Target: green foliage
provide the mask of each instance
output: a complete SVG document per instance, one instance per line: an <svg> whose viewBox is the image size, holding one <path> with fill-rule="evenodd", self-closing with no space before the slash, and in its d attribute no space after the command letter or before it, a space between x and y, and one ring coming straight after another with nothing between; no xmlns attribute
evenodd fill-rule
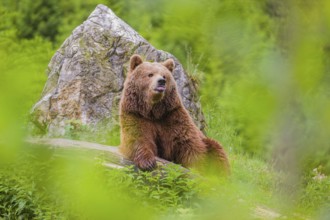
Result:
<svg viewBox="0 0 330 220"><path fill-rule="evenodd" d="M290 219L299 219L297 212L303 215L327 219L329 207L330 146L328 139L330 129L329 48L330 5L328 1L308 1L292 0L288 1L262 0L236 1L229 0L193 1L184 0L168 1L102 0L16 1L2 0L0 6L0 218L52 219L57 218L80 219L105 219L111 216L128 219L161 217L166 219L189 218L255 219L251 213L256 207L264 205L283 214ZM166 168L166 173L134 173L130 168L122 170L105 170L92 162L73 158L86 158L82 155L32 152L28 158L21 158L21 140L28 135L28 112L39 97L47 77L44 73L51 56L75 27L82 23L99 2L105 4L155 46L160 49L173 53L183 64L199 90L207 124L207 135L220 141L229 154L232 167L232 175L228 181L215 178L190 179L173 167ZM68 121L66 138L78 139L114 145L119 145L119 126L105 127L100 134L76 121Z"/></svg>
<svg viewBox="0 0 330 220"><path fill-rule="evenodd" d="M1 217L9 219L19 218L26 219L30 219L35 217L38 211L35 202L31 196L32 192L27 190L25 185L20 185L14 180L8 183L4 181L0 185L0 202L1 204L0 209L0 213L2 213Z"/></svg>
<svg viewBox="0 0 330 220"><path fill-rule="evenodd" d="M168 165L162 169L152 172L138 172L134 171L134 167L128 167L122 170L118 171L113 170L109 171L109 176L115 176L109 180L117 183L122 187L129 191L129 194L136 198L144 199L143 204L149 206L153 209L163 211L167 211L172 208L175 211L182 208L189 208L193 207L196 198L201 190L197 181L191 178L192 174L183 173L181 169L176 165Z"/></svg>
<svg viewBox="0 0 330 220"><path fill-rule="evenodd" d="M292 187L292 191L287 191L282 196L281 191L286 178L283 173L279 173L258 158L252 158L239 154L231 154L232 174L228 180L213 176L201 176L195 173L185 173L176 165L171 165L152 172L146 172L136 171L133 166L120 169L109 169L102 166L105 158L101 155L96 155L98 163L86 159L91 158L89 153L85 154L77 151L48 150L31 146L24 146L25 150L19 152L19 157L13 163L0 165L0 217L7 218L59 219L89 219L94 217L100 219L107 219L107 216L112 216L118 219L136 219L142 217L148 219L162 216L167 219L188 218L216 218L223 217L227 219L253 219L254 210L261 205L287 216L290 219L296 215L319 215L316 211L320 209L325 210L329 207L329 178L321 173L321 168L313 171L306 179L307 186L297 197L297 188ZM287 209L295 204L299 204L297 208Z"/></svg>
<svg viewBox="0 0 330 220"><path fill-rule="evenodd" d="M13 163L0 166L0 176L1 180L0 187L0 217L7 219L50 219L58 214L58 208L49 203L49 197L42 184L45 179L49 178L48 173L44 172L48 168L48 163L42 162L35 163L35 157L30 155L30 160L25 159L24 162ZM21 156L19 160L23 160Z"/></svg>
<svg viewBox="0 0 330 220"><path fill-rule="evenodd" d="M57 1L53 0L37 0L35 1L24 1L19 5L19 9L21 14L17 19L17 28L19 31L18 33L21 38L32 38L36 36L41 36L52 41L54 41L59 29L60 21L60 12L57 6Z"/></svg>
<svg viewBox="0 0 330 220"><path fill-rule="evenodd" d="M325 175L322 171L322 167L318 168L315 168L312 172L311 170L310 174L305 177L305 180L306 186L300 194L300 204L301 208L307 209L312 211L318 208L320 208L324 210L329 210L330 208L330 178Z"/></svg>
<svg viewBox="0 0 330 220"><path fill-rule="evenodd" d="M197 195L199 191L198 184L194 179L187 178L186 174L182 173L177 166L168 166L158 172L136 172L133 167L128 167L121 170L108 170L103 167L78 158L72 161L72 154L56 152L64 156L62 157L55 156L52 151L33 151L31 152L26 152L14 163L0 167L0 175L1 179L0 188L0 217L9 218L47 219L52 218L88 218L88 216L104 216L111 213L120 216L126 215L130 218L134 217L133 213L118 213L116 209L110 205L116 203L116 206L121 209L125 207L128 210L139 212L142 207L147 206L151 210L147 212L151 214L157 211L168 211L168 209L172 209L176 210L183 207L191 207L193 200ZM97 202L94 204L90 204L90 200L95 200L104 199L104 204ZM110 206L110 210L106 211L102 210L106 206ZM95 208L101 213L95 213ZM102 207L95 207L100 204ZM76 186L74 190L71 186Z"/></svg>

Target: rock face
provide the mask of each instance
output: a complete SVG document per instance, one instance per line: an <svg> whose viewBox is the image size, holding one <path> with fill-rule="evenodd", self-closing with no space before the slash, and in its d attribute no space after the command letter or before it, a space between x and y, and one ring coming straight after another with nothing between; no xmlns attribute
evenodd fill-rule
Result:
<svg viewBox="0 0 330 220"><path fill-rule="evenodd" d="M40 99L33 107L31 113L32 122L43 131L51 135L64 135L66 126L73 122L84 124L97 128L98 124L109 125L115 123L118 118L118 106L123 85L128 66L129 58L134 54L140 54L145 60L160 62L172 57L175 61L176 65L174 72L174 76L185 107L189 110L197 126L202 129L204 128L204 119L195 89L190 79L177 59L169 53L156 49L128 25L115 15L110 9L103 5L98 5L86 21L75 29L52 58L48 66L48 78Z"/></svg>

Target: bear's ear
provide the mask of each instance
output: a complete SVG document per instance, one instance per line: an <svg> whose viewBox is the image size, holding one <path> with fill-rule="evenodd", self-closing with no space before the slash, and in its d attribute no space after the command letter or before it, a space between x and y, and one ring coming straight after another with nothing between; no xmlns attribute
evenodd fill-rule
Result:
<svg viewBox="0 0 330 220"><path fill-rule="evenodd" d="M143 63L143 61L141 57L138 55L137 54L133 55L130 59L130 71L133 71L136 67L142 63Z"/></svg>
<svg viewBox="0 0 330 220"><path fill-rule="evenodd" d="M169 70L171 71L169 72L173 72L175 65L174 60L170 58L171 59L167 59L165 62L161 63Z"/></svg>

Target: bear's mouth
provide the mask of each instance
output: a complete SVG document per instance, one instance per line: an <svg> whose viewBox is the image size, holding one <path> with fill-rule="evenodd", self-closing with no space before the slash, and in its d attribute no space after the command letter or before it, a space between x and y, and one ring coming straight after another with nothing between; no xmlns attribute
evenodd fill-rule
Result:
<svg viewBox="0 0 330 220"><path fill-rule="evenodd" d="M154 90L157 92L161 93L165 91L165 85L158 85Z"/></svg>

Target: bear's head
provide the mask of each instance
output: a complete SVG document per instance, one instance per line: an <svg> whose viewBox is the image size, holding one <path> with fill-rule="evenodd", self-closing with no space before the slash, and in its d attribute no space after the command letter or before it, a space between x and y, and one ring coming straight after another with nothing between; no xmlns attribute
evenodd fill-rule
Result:
<svg viewBox="0 0 330 220"><path fill-rule="evenodd" d="M175 107L180 106L180 100L178 95L175 81L172 75L175 65L173 59L168 59L161 63L153 62L155 63L143 62L142 58L138 55L133 55L130 60L129 71L125 81L123 94L121 104L121 109L125 111L139 114L144 117L152 119L159 119L167 112L172 111Z"/></svg>

